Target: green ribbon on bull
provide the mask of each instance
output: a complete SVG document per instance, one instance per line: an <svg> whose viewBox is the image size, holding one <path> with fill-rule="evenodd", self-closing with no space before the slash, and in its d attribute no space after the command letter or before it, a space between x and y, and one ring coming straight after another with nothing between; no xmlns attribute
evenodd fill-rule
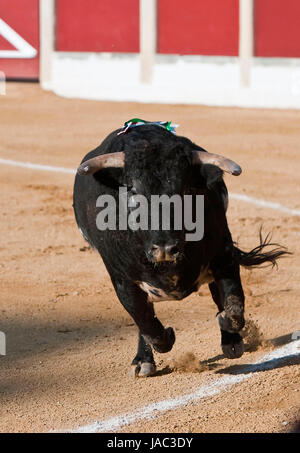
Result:
<svg viewBox="0 0 300 453"><path fill-rule="evenodd" d="M176 134L176 130L175 130L178 126L178 125L171 122L172 121L168 121L162 122L163 121L154 122L146 121L138 118L134 118L125 122L123 128L122 126L122 130L117 134L120 135L125 133L129 130L128 129L143 125L157 125L169 131L174 134Z"/></svg>

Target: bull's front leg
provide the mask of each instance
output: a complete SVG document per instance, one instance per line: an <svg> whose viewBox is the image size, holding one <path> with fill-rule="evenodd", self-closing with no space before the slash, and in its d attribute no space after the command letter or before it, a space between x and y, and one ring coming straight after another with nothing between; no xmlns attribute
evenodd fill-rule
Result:
<svg viewBox="0 0 300 453"><path fill-rule="evenodd" d="M146 377L155 374L156 370L156 365L154 359L151 345L147 342L141 333L139 331L138 349L137 353L132 362L131 365L130 375L133 377Z"/></svg>
<svg viewBox="0 0 300 453"><path fill-rule="evenodd" d="M215 281L209 285L212 296L218 307L219 311L217 316L221 332L221 344L223 352L227 358L237 358L242 356L244 352L244 347L243 340L239 332L241 331L245 324L244 315L244 294L240 278L239 264L237 258L234 254L234 250L229 250L224 256L214 261L212 268Z"/></svg>
<svg viewBox="0 0 300 453"><path fill-rule="evenodd" d="M175 334L173 328L169 327L165 329L160 321L155 315L153 304L148 302L148 297L146 293L140 289L140 287L134 283L125 279L115 278L112 281L120 301L126 310L132 317L139 329L139 334L138 351L132 362L131 374L141 376L148 376L154 374L156 370L155 363L152 352L152 346L156 352L164 353L171 350L175 341Z"/></svg>

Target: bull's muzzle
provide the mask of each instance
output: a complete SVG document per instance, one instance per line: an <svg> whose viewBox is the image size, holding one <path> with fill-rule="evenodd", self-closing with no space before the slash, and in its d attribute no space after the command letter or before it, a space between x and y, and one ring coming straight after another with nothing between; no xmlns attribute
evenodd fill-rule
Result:
<svg viewBox="0 0 300 453"><path fill-rule="evenodd" d="M180 251L178 246L176 243L172 243L174 244L160 245L152 244L149 248L146 254L149 260L154 263L163 262L174 262L178 259L180 255Z"/></svg>

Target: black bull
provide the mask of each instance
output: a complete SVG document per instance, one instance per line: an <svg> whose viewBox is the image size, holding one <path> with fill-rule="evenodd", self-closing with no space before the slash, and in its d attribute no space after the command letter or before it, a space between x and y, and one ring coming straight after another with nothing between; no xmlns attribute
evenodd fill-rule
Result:
<svg viewBox="0 0 300 453"><path fill-rule="evenodd" d="M165 328L155 315L153 302L160 300L180 300L197 290L201 284L208 282L212 297L218 308L218 319L221 332L221 343L223 352L227 358L237 358L243 354L244 348L240 332L244 325L244 295L240 277L240 265L253 266L266 262L274 265L279 256L289 253L278 247L268 252L262 250L271 243L260 236L260 244L250 252L243 252L234 245L226 220L227 191L223 178L223 170L234 175L240 174L241 168L231 160L207 152L186 138L177 136L157 125L143 125L129 130L124 134L118 135L119 130L112 133L97 148L86 155L76 175L74 190L74 209L77 223L84 237L101 255L121 303L134 320L139 330L138 352L132 362L134 375L147 376L156 372L152 349L162 353L170 351L175 341L174 328ZM204 195L204 237L197 241L184 241L184 230L152 230L112 229L100 230L95 223L100 209L95 205L100 194L112 195L118 201L119 187L126 187L129 199L136 194L145 196L148 201L152 195Z"/></svg>

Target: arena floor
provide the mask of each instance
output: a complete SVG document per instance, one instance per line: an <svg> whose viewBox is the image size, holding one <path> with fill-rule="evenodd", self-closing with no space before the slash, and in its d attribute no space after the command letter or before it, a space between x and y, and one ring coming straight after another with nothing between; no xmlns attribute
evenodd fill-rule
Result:
<svg viewBox="0 0 300 453"><path fill-rule="evenodd" d="M163 302L156 305L156 311L162 322L175 328L177 339L173 350L166 354L155 354L158 367L157 376L145 379L129 378L130 363L136 351L137 329L118 301L100 257L89 249L77 229L72 210L73 175L0 164L0 185L2 196L0 255L0 330L6 333L8 355L0 357L0 432L39 432L75 430L97 421L101 422L126 413L128 424L115 427L108 421L106 431L183 433L220 432L286 432L292 430L300 409L300 355L274 360L266 369L262 367L248 377L219 392L152 414L152 418L139 416L145 406L196 392L205 385L230 376L246 376L250 365L290 341L292 333L300 330L300 179L300 111L263 110L176 105L147 105L131 103L113 103L64 99L42 90L38 84L8 83L6 96L0 96L0 158L75 169L83 156L99 144L108 133L133 117L155 120L171 120L180 124L178 134L187 136L208 150L234 159L243 167L241 177L225 177L230 192L281 205L291 209L286 211L277 205L262 205L231 198L228 214L229 224L234 238L244 250L258 244L258 234L261 223L265 232L272 231L274 240L287 247L294 254L280 261L278 269L242 270L242 276L246 297L246 313L248 321L247 351L241 359L230 361L222 356L215 306L206 288L182 301Z"/></svg>

